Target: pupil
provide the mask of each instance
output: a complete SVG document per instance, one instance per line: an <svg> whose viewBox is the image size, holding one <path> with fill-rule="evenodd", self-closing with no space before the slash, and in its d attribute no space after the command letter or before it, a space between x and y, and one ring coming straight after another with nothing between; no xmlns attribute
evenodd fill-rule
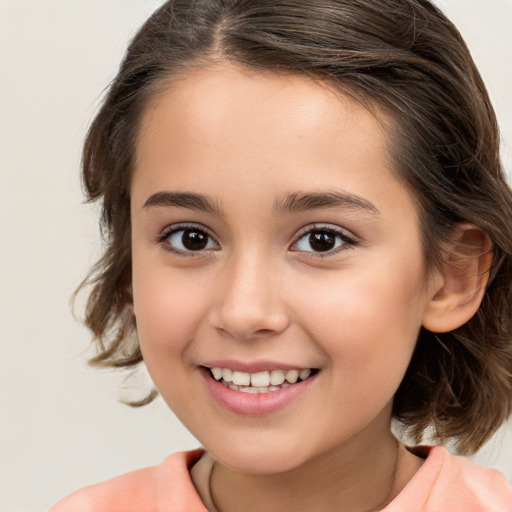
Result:
<svg viewBox="0 0 512 512"><path fill-rule="evenodd" d="M207 236L203 233L193 230L185 230L182 237L182 243L187 249L195 251L204 249L207 244Z"/></svg>
<svg viewBox="0 0 512 512"><path fill-rule="evenodd" d="M310 234L309 241L311 246L315 251L322 252L328 251L334 248L335 244L335 238L330 233L326 232L316 232Z"/></svg>

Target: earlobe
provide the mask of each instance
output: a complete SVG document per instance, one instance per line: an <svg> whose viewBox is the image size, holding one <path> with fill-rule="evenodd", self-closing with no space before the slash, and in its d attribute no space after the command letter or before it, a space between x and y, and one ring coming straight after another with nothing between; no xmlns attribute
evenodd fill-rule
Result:
<svg viewBox="0 0 512 512"><path fill-rule="evenodd" d="M423 314L423 327L432 332L449 332L463 325L476 313L482 301L488 281L493 259L492 243L488 235L475 225L462 224L455 227L450 243L443 247L444 261L430 281L430 295Z"/></svg>

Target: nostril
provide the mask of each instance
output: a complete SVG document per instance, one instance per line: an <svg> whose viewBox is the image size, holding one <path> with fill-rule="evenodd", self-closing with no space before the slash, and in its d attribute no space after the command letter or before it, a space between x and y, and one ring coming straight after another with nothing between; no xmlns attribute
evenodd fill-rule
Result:
<svg viewBox="0 0 512 512"><path fill-rule="evenodd" d="M276 332L271 329L260 329L256 331L255 330L254 335L259 335L263 336L273 334L271 333Z"/></svg>

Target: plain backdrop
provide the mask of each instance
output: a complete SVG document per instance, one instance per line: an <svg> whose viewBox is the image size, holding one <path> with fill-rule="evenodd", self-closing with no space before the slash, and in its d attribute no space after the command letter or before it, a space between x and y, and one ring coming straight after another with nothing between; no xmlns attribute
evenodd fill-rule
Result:
<svg viewBox="0 0 512 512"><path fill-rule="evenodd" d="M99 253L96 206L83 205L79 179L80 148L86 128L97 108L103 89L113 77L128 41L146 17L162 2L157 0L0 0L0 326L1 338L0 403L0 512L30 512L47 509L56 501L77 488L140 467L159 463L169 453L198 446L160 400L143 409L132 409L118 402L123 388L122 376L89 368L85 361L91 354L88 333L72 316L69 300L71 294ZM503 156L508 170L512 168L512 65L512 0L438 0L440 4L460 28L490 89L501 125L504 144ZM499 468L512 480L512 434L506 428L476 457L479 462Z"/></svg>

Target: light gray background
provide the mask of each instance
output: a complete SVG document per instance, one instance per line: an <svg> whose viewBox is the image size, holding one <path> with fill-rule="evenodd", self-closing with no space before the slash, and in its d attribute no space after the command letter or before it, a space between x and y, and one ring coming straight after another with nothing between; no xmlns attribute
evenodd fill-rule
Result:
<svg viewBox="0 0 512 512"><path fill-rule="evenodd" d="M121 377L88 368L84 362L90 353L88 333L73 319L69 303L70 295L98 254L96 207L83 205L78 174L80 145L104 87L113 76L131 34L162 1L158 0L0 0L0 324L1 334L0 407L0 512L29 512L48 509L51 504L78 487L140 467L155 464L172 452L198 445L160 401L137 411L119 403ZM491 91L502 127L506 167L512 169L512 66L512 0L438 0L459 27L467 41ZM505 429L476 458L484 464L500 468L512 481L512 433Z"/></svg>

